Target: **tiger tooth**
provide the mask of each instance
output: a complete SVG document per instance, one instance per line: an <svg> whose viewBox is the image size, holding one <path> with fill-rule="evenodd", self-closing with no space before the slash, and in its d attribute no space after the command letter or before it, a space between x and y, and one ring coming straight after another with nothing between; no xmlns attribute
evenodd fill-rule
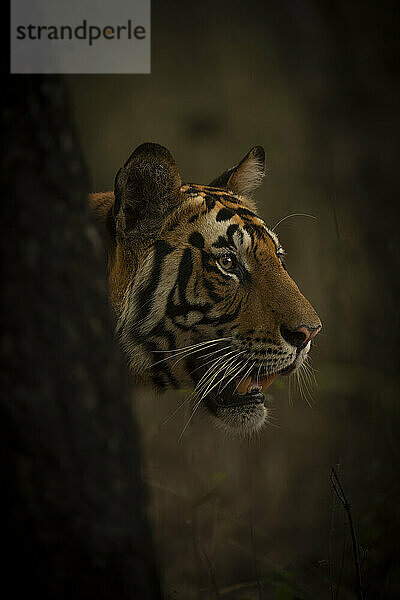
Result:
<svg viewBox="0 0 400 600"><path fill-rule="evenodd" d="M236 391L237 391L238 394L246 394L248 391L249 386L251 385L252 378L251 376L242 380L237 387Z"/></svg>
<svg viewBox="0 0 400 600"><path fill-rule="evenodd" d="M239 384L237 385L236 392L241 395L250 394L254 391L262 392L271 385L274 380L277 376L277 374L273 374L271 375L259 376L258 378L254 376L250 376L246 378L241 381L239 379Z"/></svg>
<svg viewBox="0 0 400 600"><path fill-rule="evenodd" d="M262 392L262 387L260 382L256 376L253 376L251 380L250 386L248 388L248 393L252 393L254 391Z"/></svg>
<svg viewBox="0 0 400 600"><path fill-rule="evenodd" d="M272 374L272 375L260 377L259 380L259 384L260 384L263 391L270 386L277 376L277 374Z"/></svg>

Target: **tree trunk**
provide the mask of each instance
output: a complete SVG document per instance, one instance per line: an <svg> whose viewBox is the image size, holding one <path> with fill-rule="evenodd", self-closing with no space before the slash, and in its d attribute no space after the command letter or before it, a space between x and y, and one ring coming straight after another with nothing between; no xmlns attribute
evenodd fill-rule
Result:
<svg viewBox="0 0 400 600"><path fill-rule="evenodd" d="M2 395L1 402L1 491L2 589L13 588L13 597L36 593L39 598L130 598L161 598L150 532L145 510L145 493L141 478L137 436L125 367L114 339L106 296L104 255L100 238L86 207L87 180L69 116L64 86L58 77L11 76L3 93L4 107L2 119L6 144L3 161L2 227L3 289L1 364Z"/></svg>

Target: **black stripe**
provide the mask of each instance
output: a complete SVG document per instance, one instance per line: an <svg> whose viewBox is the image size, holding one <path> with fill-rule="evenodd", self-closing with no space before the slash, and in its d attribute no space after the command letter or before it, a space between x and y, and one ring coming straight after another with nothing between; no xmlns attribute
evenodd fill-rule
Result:
<svg viewBox="0 0 400 600"><path fill-rule="evenodd" d="M215 243L214 241L212 245L212 246L216 248L235 248L235 246L234 245L230 245L227 238L223 236L220 235Z"/></svg>
<svg viewBox="0 0 400 600"><path fill-rule="evenodd" d="M167 340L169 348L176 348L176 339L175 335L165 329L162 319L146 336L142 335L136 337L140 340L140 344L144 347L147 352L151 354L152 358L158 361L160 356L158 352L161 348L151 336L154 335ZM156 386L161 390L165 389L168 387L179 388L179 383L173 374L169 365L164 362L151 367L151 376Z"/></svg>
<svg viewBox="0 0 400 600"><path fill-rule="evenodd" d="M151 339L152 336L157 336L157 337L166 339L167 343L169 349L176 349L176 336L173 332L169 331L165 328L165 323L163 318L148 332L145 337L147 339Z"/></svg>
<svg viewBox="0 0 400 600"><path fill-rule="evenodd" d="M167 243L161 240L160 240L155 243L154 248L153 267L146 287L138 293L138 304L140 312L140 318L145 319L150 313L152 307L152 303L150 300L153 296L160 282L164 260L166 256L172 252L175 249Z"/></svg>
<svg viewBox="0 0 400 600"><path fill-rule="evenodd" d="M219 222L229 220L236 214L233 210L227 208L223 208L218 211L218 212L216 216L216 221Z"/></svg>
<svg viewBox="0 0 400 600"><path fill-rule="evenodd" d="M198 232L193 232L189 237L189 243L193 246L200 249L203 249L205 244L204 237Z"/></svg>
<svg viewBox="0 0 400 600"><path fill-rule="evenodd" d="M257 214L246 208L242 207L238 207L235 212L236 212L236 214L243 218L244 217L249 217L253 218L260 219Z"/></svg>
<svg viewBox="0 0 400 600"><path fill-rule="evenodd" d="M254 241L255 243L254 234L254 230L252 226L253 225L245 224L244 226L244 230L248 233L251 239L253 247L254 247Z"/></svg>
<svg viewBox="0 0 400 600"><path fill-rule="evenodd" d="M234 320L239 314L241 310L242 302L243 301L240 301L236 310L231 314L226 314L222 316L216 317L217 318L204 317L200 323L201 325L210 324L216 324L218 325L230 322Z"/></svg>
<svg viewBox="0 0 400 600"><path fill-rule="evenodd" d="M191 275L193 271L193 263L192 252L190 248L186 248L183 253L179 266L178 272L177 283L181 302L186 302L186 289Z"/></svg>
<svg viewBox="0 0 400 600"><path fill-rule="evenodd" d="M210 303L204 304L191 304L186 297L186 289L193 272L193 263L192 252L190 248L186 248L182 256L179 267L177 280L168 297L166 313L173 321L176 326L185 330L189 329L176 321L176 317L186 316L189 311L198 311L204 315L211 307ZM179 303L175 305L174 298L176 289L178 289L179 297ZM202 256L206 253L202 252Z"/></svg>
<svg viewBox="0 0 400 600"><path fill-rule="evenodd" d="M204 279L203 283L204 287L208 293L210 299L214 301L215 302L220 302L224 299L222 297L216 293L215 288L212 282L211 282L206 279Z"/></svg>
<svg viewBox="0 0 400 600"><path fill-rule="evenodd" d="M226 234L229 241L232 246L235 246L233 239L234 234L238 231L239 227L239 225L237 224L231 224L228 228Z"/></svg>
<svg viewBox="0 0 400 600"><path fill-rule="evenodd" d="M213 209L214 208L216 203L216 198L213 196L208 194L205 196L205 200L207 208L209 211Z"/></svg>

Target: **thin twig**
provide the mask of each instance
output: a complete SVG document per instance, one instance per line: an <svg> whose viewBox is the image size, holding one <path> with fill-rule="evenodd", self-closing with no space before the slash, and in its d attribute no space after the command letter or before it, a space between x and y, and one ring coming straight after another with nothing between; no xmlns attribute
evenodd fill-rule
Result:
<svg viewBox="0 0 400 600"><path fill-rule="evenodd" d="M344 566L346 550L346 539L344 539L343 543L341 561L340 569L337 584L336 592L335 596L335 600L339 600L340 592L341 585L342 581Z"/></svg>
<svg viewBox="0 0 400 600"><path fill-rule="evenodd" d="M215 595L216 600L220 600L220 595L218 586L217 582L213 565L207 553L203 544L201 544L200 547L208 566L209 574L210 581Z"/></svg>
<svg viewBox="0 0 400 600"><path fill-rule="evenodd" d="M328 544L328 549L329 571L330 586L331 596L331 600L337 600L337 596L335 596L334 571L333 546L334 527L335 507L335 494L332 490L332 500L331 517L329 537Z"/></svg>
<svg viewBox="0 0 400 600"><path fill-rule="evenodd" d="M357 593L359 600L363 600L364 598L362 584L360 558L359 547L356 536L355 528L352 516L351 508L338 475L334 467L332 467L330 477L333 488L347 515L351 534L356 577L357 585Z"/></svg>

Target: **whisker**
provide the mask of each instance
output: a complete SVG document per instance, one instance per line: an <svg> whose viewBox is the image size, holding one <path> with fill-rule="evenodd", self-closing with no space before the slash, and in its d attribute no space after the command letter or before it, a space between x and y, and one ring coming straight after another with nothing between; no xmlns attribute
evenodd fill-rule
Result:
<svg viewBox="0 0 400 600"><path fill-rule="evenodd" d="M193 410L181 432L181 433L178 438L178 443L180 442L187 428L199 406L201 402L201 398L196 404Z"/></svg>
<svg viewBox="0 0 400 600"><path fill-rule="evenodd" d="M178 407L173 410L164 421L161 422L161 426L163 426L167 424L179 411L189 400L189 396L188 395L178 406Z"/></svg>
<svg viewBox="0 0 400 600"><path fill-rule="evenodd" d="M196 350L185 353L172 364L171 367L173 367L182 360L200 351L200 349ZM207 354L206 356L209 356L225 350L230 348L230 346L223 347L225 348L215 350L212 352ZM176 358L176 356L172 357L170 358ZM204 358L203 356L200 358Z"/></svg>
<svg viewBox="0 0 400 600"><path fill-rule="evenodd" d="M191 355L199 352L203 350L204 349L208 349L209 347L217 345L221 341L219 341L210 342L209 345L200 347L195 347L192 349L181 349L174 354L163 358L149 366L148 368L150 368L156 365L171 359L173 359L177 357L182 355L182 357Z"/></svg>
<svg viewBox="0 0 400 600"><path fill-rule="evenodd" d="M192 396L195 396L200 390L205 385L207 385L207 378L213 376L211 375L215 372L214 371L219 369L219 366L220 362L228 355L224 355L226 356L221 357L212 365L207 370L201 378L197 384L195 388L192 393Z"/></svg>
<svg viewBox="0 0 400 600"><path fill-rule="evenodd" d="M168 423L185 405L188 402L189 398L185 398L179 405L179 406L172 411L164 421L161 421L161 427L162 427Z"/></svg>
<svg viewBox="0 0 400 600"><path fill-rule="evenodd" d="M300 386L301 391L301 395L304 401L312 408L312 403L311 405L308 395L309 397L309 391L306 385L306 383L304 379L304 374L301 366L301 368L297 371L298 375L298 380L300 384L301 381L301 388Z"/></svg>
<svg viewBox="0 0 400 600"><path fill-rule="evenodd" d="M210 381L208 386L206 390L204 390L201 399L204 399L208 393L210 393L216 386L220 384L223 379L223 373L222 375L221 374L221 370L219 370L214 376L212 380ZM231 362L236 359L233 356L232 358L225 362L225 363L222 368L228 366L230 362ZM219 375L221 375L221 376L221 380L216 382L215 384L210 387L210 386L218 375Z"/></svg>
<svg viewBox="0 0 400 600"><path fill-rule="evenodd" d="M314 388L318 386L318 384L315 373L317 372L311 365L309 361L309 357L307 357L303 364L304 364L304 367L305 371L308 375L309 380L310 384Z"/></svg>
<svg viewBox="0 0 400 600"><path fill-rule="evenodd" d="M235 353L235 351L232 351L219 358L215 364L205 373L208 375L208 380L207 377L203 380L201 387L200 385L201 379L194 391L194 392L198 394L202 394L204 390L208 385L211 381L211 376L214 380L214 376L219 373L221 367L220 366L223 361L231 354Z"/></svg>
<svg viewBox="0 0 400 600"><path fill-rule="evenodd" d="M235 392L237 392L238 388L243 380L245 379L254 367L255 363L256 364L255 360L252 364L240 380L235 389ZM254 352L245 364L244 369L248 363L254 356Z"/></svg>
<svg viewBox="0 0 400 600"><path fill-rule="evenodd" d="M232 362L225 371L224 375L220 383L220 387L219 388L218 393L221 393L237 375L240 372L241 366L240 366L243 361L241 358L238 358L239 355L245 353L245 350L238 353ZM234 373L232 377L231 376L222 389L221 390L221 385L225 379L229 377L233 371Z"/></svg>
<svg viewBox="0 0 400 600"><path fill-rule="evenodd" d="M288 381L288 394L289 406L293 407L293 391L292 387L293 379L293 374L292 372L289 376Z"/></svg>
<svg viewBox="0 0 400 600"><path fill-rule="evenodd" d="M215 360L215 358L209 359L211 360L206 361L191 371L190 372L189 374L191 375L197 371L202 368L206 365L214 362ZM217 353L230 347L231 346L228 346L222 349L216 350L213 352L209 353L203 357L201 358L205 358L206 356L210 356Z"/></svg>
<svg viewBox="0 0 400 600"><path fill-rule="evenodd" d="M263 360L260 364L258 369L256 378L257 386L259 385L259 377L261 369L263 365Z"/></svg>
<svg viewBox="0 0 400 600"><path fill-rule="evenodd" d="M172 413L160 424L164 425L172 419L186 403L190 401L191 397L193 396L193 392L191 392L176 409L174 409ZM207 364L214 361L216 359L212 359L201 365L192 371L191 372L190 374ZM221 349L220 349L208 354L213 354L221 351ZM229 349L230 346L225 347Z"/></svg>
<svg viewBox="0 0 400 600"><path fill-rule="evenodd" d="M187 346L181 347L176 349L168 350L156 350L152 352L156 353L173 353L182 351L182 350L194 348L221 341L228 340L232 339L232 337L221 337L223 338L218 338L201 342Z"/></svg>
<svg viewBox="0 0 400 600"><path fill-rule="evenodd" d="M234 373L223 387L221 390L221 394L223 392L226 387L230 384L232 380L236 379L239 375L243 368L243 363L242 359L238 359L238 362L234 365L231 367L234 369ZM245 361L244 366L246 366L247 362L246 363ZM244 351L240 353L243 353L247 351Z"/></svg>
<svg viewBox="0 0 400 600"><path fill-rule="evenodd" d="M218 385L218 382L213 385L211 385L220 372L219 366L217 369L211 376L208 380L205 387L204 385L202 394L200 398L195 405L190 416L183 429L178 439L178 443L181 439L189 425L202 401L205 397L212 389ZM197 387L194 391L199 394L200 393ZM226 359L227 355L221 358ZM228 360L235 360L235 357ZM222 362L220 358L218 362ZM227 365L226 361L224 364Z"/></svg>
<svg viewBox="0 0 400 600"><path fill-rule="evenodd" d="M313 396L313 392L312 387L313 389L313 384L312 380L309 379L310 375L304 368L303 372L304 382L305 387L308 397L309 401L308 402L310 406L313 406L314 402Z"/></svg>
<svg viewBox="0 0 400 600"><path fill-rule="evenodd" d="M301 399L303 399L303 395L302 390L301 383L299 375L299 371L297 370L295 373L297 386L299 393Z"/></svg>
<svg viewBox="0 0 400 600"><path fill-rule="evenodd" d="M317 219L317 217L316 216L304 213L292 213L288 215L287 215L278 221L271 230L271 231L275 231L276 228L282 223L286 220L293 217L297 216L301 216Z"/></svg>

